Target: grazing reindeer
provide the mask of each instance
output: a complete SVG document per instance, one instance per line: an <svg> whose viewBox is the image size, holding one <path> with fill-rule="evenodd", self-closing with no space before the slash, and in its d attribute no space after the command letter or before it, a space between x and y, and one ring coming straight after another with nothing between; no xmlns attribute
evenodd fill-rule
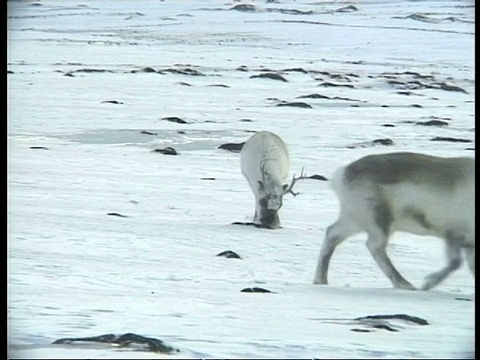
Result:
<svg viewBox="0 0 480 360"><path fill-rule="evenodd" d="M298 195L292 190L296 181L304 177L302 172L301 176L297 178L294 176L290 185L284 183L289 173L289 155L286 145L280 137L270 132L262 131L255 134L247 140L242 149L241 154L241 172L248 181L255 196L256 204L253 222L267 228L273 229L280 228L280 223L278 212L282 205L283 194L290 193L295 196Z"/></svg>
<svg viewBox="0 0 480 360"><path fill-rule="evenodd" d="M327 228L325 239L322 245L314 278L314 284L327 284L329 262L336 247L348 237L360 232L368 233L367 248L382 271L396 288L414 289L413 285L404 278L393 265L386 252L388 241L392 233L399 231L420 235L437 236L445 241L447 264L444 268L427 276L421 290L427 290L436 286L462 265L462 250L473 275L475 275L475 202L474 198L475 176L475 159L467 157L439 157L407 152L366 156L337 170L331 179L333 188L339 198L340 206L339 219Z"/></svg>

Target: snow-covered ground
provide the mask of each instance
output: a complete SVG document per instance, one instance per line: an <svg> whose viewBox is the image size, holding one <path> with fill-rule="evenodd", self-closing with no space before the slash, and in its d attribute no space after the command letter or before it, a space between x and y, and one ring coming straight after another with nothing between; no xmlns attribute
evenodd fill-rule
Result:
<svg viewBox="0 0 480 360"><path fill-rule="evenodd" d="M307 173L329 176L335 168L367 154L406 150L438 155L474 155L474 1L464 0L397 1L393 0L242 2L256 6L249 11L229 10L239 2L219 1L8 0L8 338L10 358L150 358L154 357L241 358L474 358L474 279L465 266L432 291L394 290L368 253L363 235L350 238L333 255L328 286L312 286L313 274L326 227L336 219L339 205L327 181L307 180L296 183L297 197L286 196L281 212L282 230L269 230L230 224L251 221L255 198L240 171L239 154L217 148L223 144L244 142L254 131L269 130L281 136L290 148L291 176L304 166ZM438 239L399 233L394 236L388 249L394 263L407 279L419 287L426 275L444 265L443 243ZM50 345L59 338L131 333L158 338L181 350L180 354L166 355L105 346ZM353 318L378 314L407 314L428 320L426 326L391 320L396 332L357 325ZM243 259L230 259L215 256L224 250L236 251ZM287 81L253 77L267 72L281 74ZM262 287L274 293L241 293L246 287ZM176 148L177 156L162 155L153 149ZM446 126L424 126L416 122L443 121ZM394 145L370 144L376 139L391 139ZM465 142L431 141L435 137L460 139ZM310 108L286 106L289 102L305 102ZM187 123L168 122L164 117L178 117Z"/></svg>

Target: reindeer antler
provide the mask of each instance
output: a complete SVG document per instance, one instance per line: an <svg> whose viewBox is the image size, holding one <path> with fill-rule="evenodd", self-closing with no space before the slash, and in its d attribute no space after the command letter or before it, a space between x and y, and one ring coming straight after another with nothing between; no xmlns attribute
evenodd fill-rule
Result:
<svg viewBox="0 0 480 360"><path fill-rule="evenodd" d="M295 177L295 174L293 175L292 180L289 186L285 189L284 194L289 193L291 193L294 197L298 195L300 193L297 193L293 192L293 187L298 180L309 178L305 174L303 166L301 172L301 173L299 177Z"/></svg>

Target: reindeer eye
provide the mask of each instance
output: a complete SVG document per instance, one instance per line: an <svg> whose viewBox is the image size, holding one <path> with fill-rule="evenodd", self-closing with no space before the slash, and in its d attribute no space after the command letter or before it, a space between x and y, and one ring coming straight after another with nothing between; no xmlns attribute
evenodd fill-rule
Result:
<svg viewBox="0 0 480 360"><path fill-rule="evenodd" d="M259 191L263 191L264 190L264 186L263 182L259 180L258 182L259 186Z"/></svg>

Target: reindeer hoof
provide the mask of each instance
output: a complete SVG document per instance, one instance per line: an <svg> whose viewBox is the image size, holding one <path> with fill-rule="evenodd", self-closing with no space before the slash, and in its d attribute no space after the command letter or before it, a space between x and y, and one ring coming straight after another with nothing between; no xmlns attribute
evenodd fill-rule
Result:
<svg viewBox="0 0 480 360"><path fill-rule="evenodd" d="M417 290L413 285L409 283L404 283L406 284L402 284L396 285L396 288L406 290L410 290L414 291Z"/></svg>

